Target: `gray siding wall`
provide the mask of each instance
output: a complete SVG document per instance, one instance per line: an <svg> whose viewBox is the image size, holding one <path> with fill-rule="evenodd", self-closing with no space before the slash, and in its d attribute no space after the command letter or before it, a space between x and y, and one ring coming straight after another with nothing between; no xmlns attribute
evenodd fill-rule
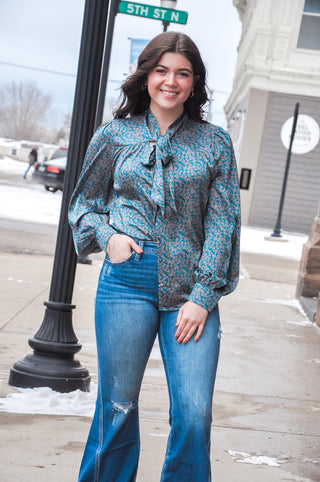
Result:
<svg viewBox="0 0 320 482"><path fill-rule="evenodd" d="M296 102L300 102L299 114L310 115L320 124L320 99L316 98L274 93L270 92L264 135L262 140L257 175L250 219L250 225L273 228L277 218L287 154L286 150L281 141L280 134L283 123L293 115ZM317 214L320 200L320 142L315 149L306 154L292 154L282 217L282 230L309 233L314 219Z"/></svg>

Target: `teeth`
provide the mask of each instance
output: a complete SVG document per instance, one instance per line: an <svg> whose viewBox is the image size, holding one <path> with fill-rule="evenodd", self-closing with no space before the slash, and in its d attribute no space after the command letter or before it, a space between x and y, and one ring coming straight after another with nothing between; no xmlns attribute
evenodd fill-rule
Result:
<svg viewBox="0 0 320 482"><path fill-rule="evenodd" d="M175 92L162 91L164 94L170 96L174 96L178 94Z"/></svg>

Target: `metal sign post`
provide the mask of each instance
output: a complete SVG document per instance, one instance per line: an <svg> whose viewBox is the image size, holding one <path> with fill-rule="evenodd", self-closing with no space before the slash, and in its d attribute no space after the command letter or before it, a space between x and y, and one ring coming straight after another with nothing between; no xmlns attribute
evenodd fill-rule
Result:
<svg viewBox="0 0 320 482"><path fill-rule="evenodd" d="M296 128L298 116L299 108L299 103L297 102L295 106L294 116L289 146L287 155L285 171L284 175L281 195L279 207L277 220L274 229L273 233L270 235L273 237L281 238L281 221L284 202L285 196L288 177L291 158L292 147L294 139Z"/></svg>

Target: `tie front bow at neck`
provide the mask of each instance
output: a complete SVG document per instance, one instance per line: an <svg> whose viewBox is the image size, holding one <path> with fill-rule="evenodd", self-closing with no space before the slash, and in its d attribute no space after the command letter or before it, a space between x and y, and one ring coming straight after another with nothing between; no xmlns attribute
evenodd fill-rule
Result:
<svg viewBox="0 0 320 482"><path fill-rule="evenodd" d="M170 125L165 135L159 135L159 128L155 118L150 111L147 121L147 125L151 136L149 140L150 150L149 158L141 162L146 166L155 166L152 190L151 193L151 199L155 205L160 208L162 216L169 213L167 207L174 212L177 212L174 193L174 174L173 155L171 141L174 136L182 124L186 116L184 114L178 118L175 122Z"/></svg>

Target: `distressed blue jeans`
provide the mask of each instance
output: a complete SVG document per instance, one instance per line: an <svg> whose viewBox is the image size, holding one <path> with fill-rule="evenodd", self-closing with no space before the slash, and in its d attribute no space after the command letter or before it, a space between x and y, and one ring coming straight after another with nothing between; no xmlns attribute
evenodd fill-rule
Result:
<svg viewBox="0 0 320 482"><path fill-rule="evenodd" d="M212 417L212 398L220 345L220 325L218 308L209 313L203 334L197 343L192 338L186 345L178 344L175 338L177 311L158 311L157 243L140 241L144 250L141 255L133 252L130 258L120 263L111 263L107 256L102 268L97 289L95 313L99 381L96 408L80 470L79 482L127 482L136 480L140 447L138 401L144 371L157 334L167 379L170 402L169 420L171 427L161 478L161 482L207 482L211 480L210 459L210 436Z"/></svg>

